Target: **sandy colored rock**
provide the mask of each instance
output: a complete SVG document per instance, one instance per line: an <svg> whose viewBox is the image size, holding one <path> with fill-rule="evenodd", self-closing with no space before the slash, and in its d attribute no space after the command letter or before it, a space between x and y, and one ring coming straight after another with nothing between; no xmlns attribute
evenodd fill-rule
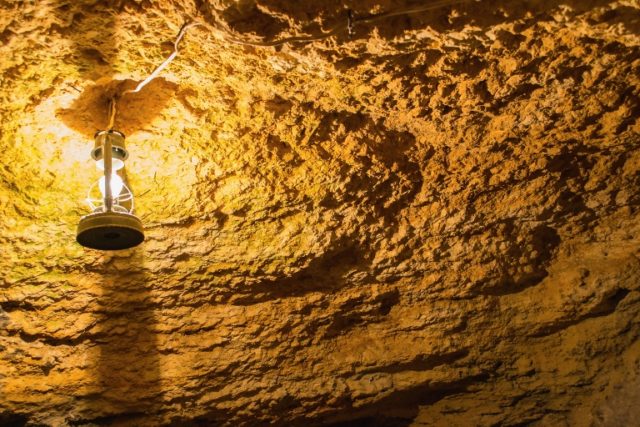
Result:
<svg viewBox="0 0 640 427"><path fill-rule="evenodd" d="M483 426L487 425L592 426L636 425L640 415L640 5L637 0L588 0L468 1L417 14L356 23L352 38L343 32L325 40L264 48L236 45L222 35L256 41L318 34L345 20L345 4L358 18L426 4L401 0L299 2L264 0L70 2L47 0L3 3L0 15L0 350L0 425L208 425ZM90 156L94 132L106 126L109 97L119 97L116 126L127 135L126 178L136 197L136 211L146 227L146 242L132 250L113 252L88 251L74 242L78 218L87 213L86 190L100 177ZM180 26L191 18L207 24L189 30L173 63L137 95L125 94L169 55Z"/></svg>

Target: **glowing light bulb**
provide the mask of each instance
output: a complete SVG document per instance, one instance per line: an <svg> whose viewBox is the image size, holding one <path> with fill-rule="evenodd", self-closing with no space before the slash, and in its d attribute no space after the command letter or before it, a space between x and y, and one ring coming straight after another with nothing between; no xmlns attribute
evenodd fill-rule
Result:
<svg viewBox="0 0 640 427"><path fill-rule="evenodd" d="M113 199L114 198L118 197L122 191L124 184L122 178L116 174L112 174L110 179L110 183L112 195ZM105 182L105 178L106 177L102 176L99 181L99 189L102 194L103 198L106 196Z"/></svg>

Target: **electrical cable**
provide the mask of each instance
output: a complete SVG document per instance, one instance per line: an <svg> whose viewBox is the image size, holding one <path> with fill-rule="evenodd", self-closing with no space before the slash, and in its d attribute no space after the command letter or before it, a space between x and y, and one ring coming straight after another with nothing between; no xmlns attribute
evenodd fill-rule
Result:
<svg viewBox="0 0 640 427"><path fill-rule="evenodd" d="M244 40L237 38L231 33L227 29L223 28L216 22L212 24L201 24L211 26L225 35L224 39L229 42L241 45L259 47L274 47L289 43L309 42L316 41L328 38L346 30L350 37L353 33L355 24L362 24L369 23L397 16L417 14L436 9L457 4L469 3L476 0L440 0L421 7L408 8L360 17L354 17L351 9L347 10L347 17L346 22L342 22L335 25L327 31L317 35L301 36L288 37L271 41L256 41Z"/></svg>
<svg viewBox="0 0 640 427"><path fill-rule="evenodd" d="M204 24L197 22L193 22L191 23L185 23L181 28L174 43L174 49L170 56L165 59L146 79L139 83L135 89L125 91L122 95L130 93L136 93L138 92L151 81L157 77L159 73L171 63L179 53L178 49L178 45L181 40L188 29L197 26Z"/></svg>
<svg viewBox="0 0 640 427"><path fill-rule="evenodd" d="M327 31L316 35L287 37L270 41L257 41L243 40L234 36L231 32L216 22L212 24L195 21L182 25L174 42L174 50L161 64L157 66L151 74L137 85L135 89L124 91L121 96L131 93L136 93L153 80L176 58L179 52L178 46L188 29L198 26L205 26L212 27L223 34L226 41L240 45L258 47L274 47L283 45L287 43L294 43L311 42L326 39L345 30L349 37L353 37L355 24L365 24L397 16L417 14L447 6L472 2L478 0L439 0L424 6L408 8L360 17L354 17L352 10L347 10L346 22L337 23ZM109 129L113 128L116 112L116 99L111 97L109 112Z"/></svg>
<svg viewBox="0 0 640 427"><path fill-rule="evenodd" d="M204 24L198 22L184 23L179 31L175 41L174 42L174 51L158 66L154 70L151 74L137 85L135 89L124 91L121 96L131 93L137 93L146 85L157 77L161 71L165 69L175 58L179 54L178 46L185 34L187 30L193 27ZM108 129L112 130L114 125L116 110L116 97L110 98L109 117L109 122Z"/></svg>

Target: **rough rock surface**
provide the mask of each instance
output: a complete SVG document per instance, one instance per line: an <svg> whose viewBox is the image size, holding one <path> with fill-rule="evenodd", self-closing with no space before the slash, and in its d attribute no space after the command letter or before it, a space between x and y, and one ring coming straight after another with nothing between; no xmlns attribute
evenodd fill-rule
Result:
<svg viewBox="0 0 640 427"><path fill-rule="evenodd" d="M0 1L0 425L448 425L636 425L640 416L640 5L638 0L579 0L473 1L356 25L353 38L341 33L325 40L266 48L236 45L223 38L222 28L234 37L258 41L319 33L344 20L346 4L360 17L428 4L403 0L323 1L251 0L171 1ZM93 132L106 126L107 98L142 80L170 53L179 25L192 18L208 23L187 33L176 61L139 94L122 96L115 128L125 131L131 156L125 169L148 240L136 249L111 253L82 249L74 240L87 188L99 176L89 156Z"/></svg>

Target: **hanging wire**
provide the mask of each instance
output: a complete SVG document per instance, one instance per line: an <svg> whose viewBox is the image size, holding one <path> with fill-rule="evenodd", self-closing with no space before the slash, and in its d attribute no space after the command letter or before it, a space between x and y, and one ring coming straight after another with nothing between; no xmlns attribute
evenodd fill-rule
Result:
<svg viewBox="0 0 640 427"><path fill-rule="evenodd" d="M352 10L347 10L346 20L335 25L327 31L316 35L287 37L270 41L257 41L245 40L238 38L227 29L221 26L218 22L206 23L195 21L183 24L174 42L174 50L161 64L157 66L151 74L137 85L135 89L124 91L121 96L132 93L136 93L153 80L176 58L179 52L178 46L187 31L191 28L198 26L212 27L223 34L224 40L238 45L258 47L275 47L290 43L298 43L311 42L325 39L346 31L349 37L353 37L355 25L370 23L397 16L402 16L416 14L458 4L470 3L477 0L439 0L424 6L394 10L386 12L359 17L354 17ZM113 128L116 112L116 99L111 97L109 111L109 131Z"/></svg>
<svg viewBox="0 0 640 427"><path fill-rule="evenodd" d="M236 38L231 32L216 22L202 25L211 26L220 32L224 34L224 39L229 42L241 45L259 47L274 47L290 43L310 42L325 39L345 31L351 36L354 32L354 26L357 24L363 24L370 23L397 16L417 14L432 10L438 9L443 7L473 2L479 0L439 0L424 6L394 10L387 12L359 17L354 17L352 10L347 10L346 20L336 24L327 31L316 35L288 37L269 41L253 41Z"/></svg>
<svg viewBox="0 0 640 427"><path fill-rule="evenodd" d="M179 53L178 46L185 34L187 30L196 26L203 25L201 22L192 22L190 23L185 23L180 29L174 43L174 50L151 74L137 85L135 89L127 90L123 92L121 96L132 93L136 93L153 80L172 62ZM117 106L116 107L117 101L115 97L110 98L109 117L109 122L108 129L112 131L114 124Z"/></svg>
<svg viewBox="0 0 640 427"><path fill-rule="evenodd" d="M148 77L138 84L136 88L132 90L125 91L122 95L130 93L137 93L145 86L159 75L159 73L171 63L179 53L178 46L180 42L184 36L187 30L196 26L203 25L202 23L198 22L193 22L189 23L185 23L181 28L174 43L174 49L170 56L165 59Z"/></svg>

